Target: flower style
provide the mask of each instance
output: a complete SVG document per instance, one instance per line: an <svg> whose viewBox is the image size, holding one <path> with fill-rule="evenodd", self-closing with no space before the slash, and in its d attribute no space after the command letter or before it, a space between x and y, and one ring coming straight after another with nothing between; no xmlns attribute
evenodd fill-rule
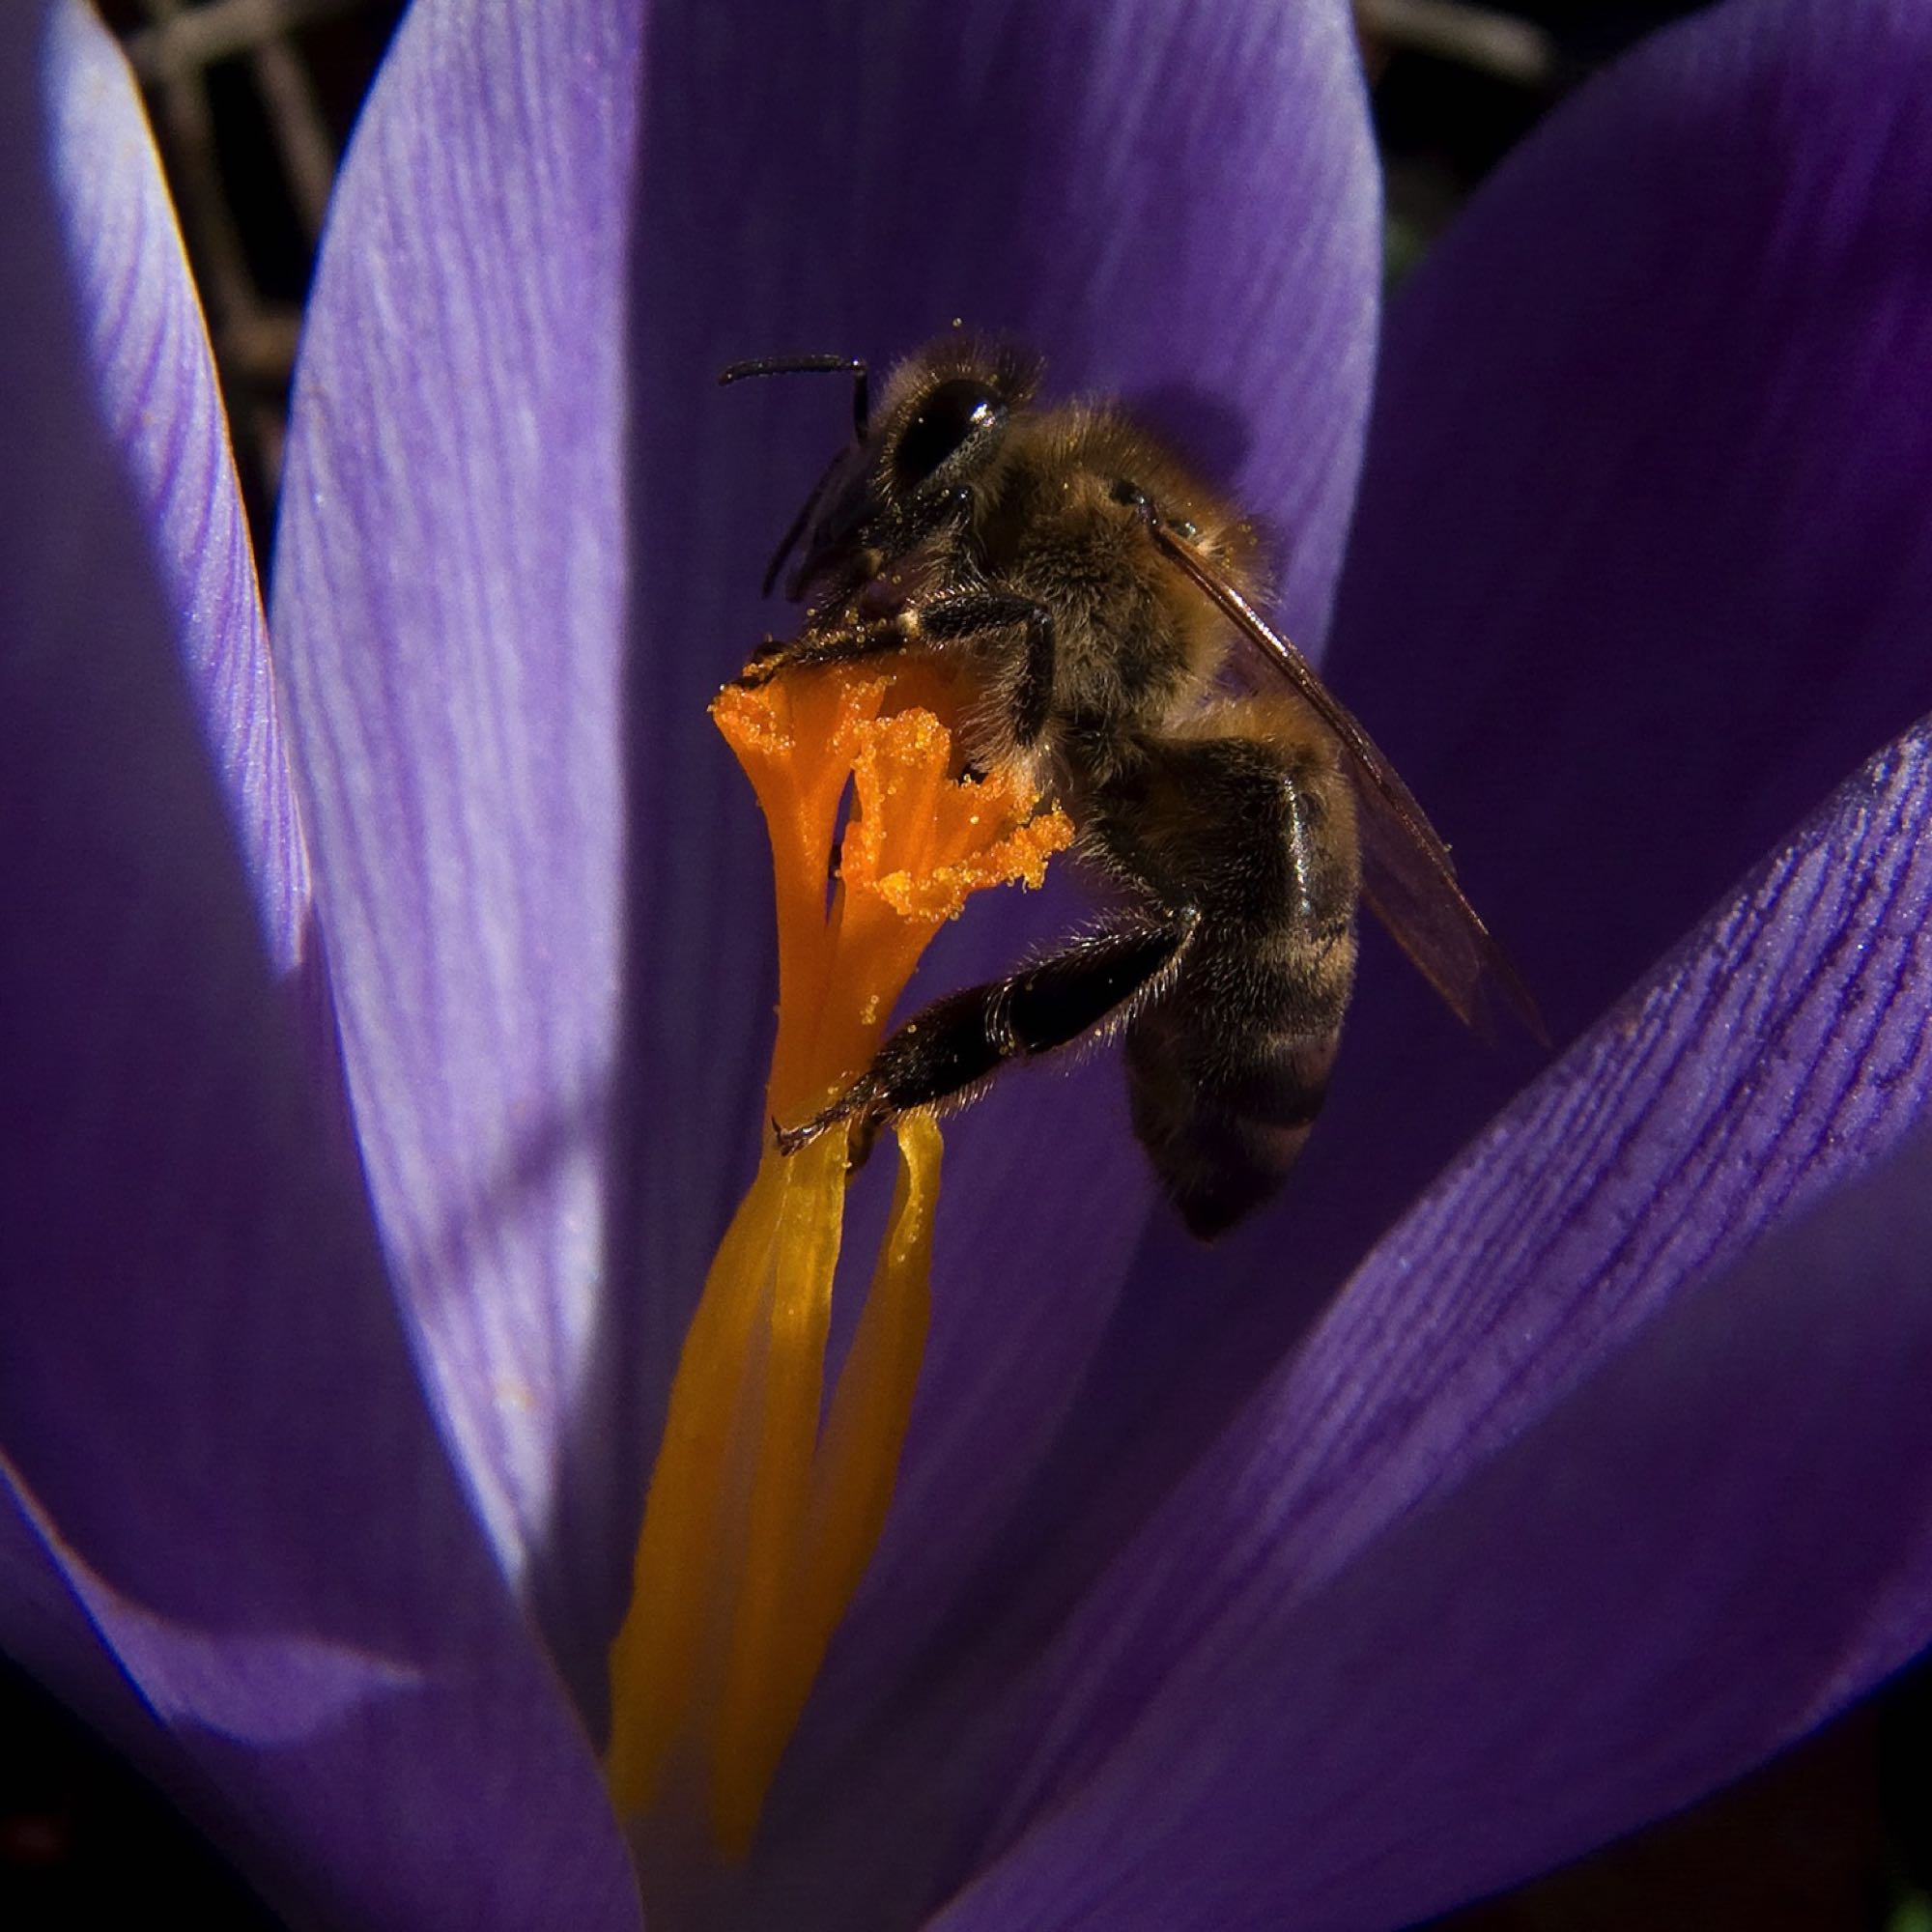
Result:
<svg viewBox="0 0 1932 1932"><path fill-rule="evenodd" d="M755 1163L774 966L759 828L702 709L763 629L756 568L839 425L810 384L716 394L716 366L759 352L903 350L958 313L1041 348L1055 380L1134 398L1264 517L1280 541L1277 611L1425 800L1566 1047L1485 1053L1372 949L1324 1122L1280 1206L1210 1254L1190 1247L1152 1198L1107 1060L1012 1078L952 1135L934 1248L931 1337L891 1519L781 1764L748 1861L721 1875L642 1860L652 1918L793 1926L1392 1925L1513 1881L1710 1790L1840 1708L1932 1639L1932 1174L1928 815L1932 277L1917 187L1932 171L1932 22L1913 0L1732 0L1658 38L1550 117L1378 321L1375 163L1343 5L827 11L691 0L418 1L366 111L333 211L299 376L267 644L199 319L126 71L77 0L0 8L0 419L11 441L0 538L0 1642L176 1794L291 1918L360 1926L635 1926L638 1869L601 1784L605 1668L677 1353L715 1243ZM934 945L935 985L1012 959L1038 916L989 898Z"/></svg>

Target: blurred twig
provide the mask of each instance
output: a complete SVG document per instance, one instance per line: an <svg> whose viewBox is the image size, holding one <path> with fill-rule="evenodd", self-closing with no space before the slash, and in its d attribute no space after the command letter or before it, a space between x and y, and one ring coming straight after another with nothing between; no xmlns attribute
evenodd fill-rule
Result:
<svg viewBox="0 0 1932 1932"><path fill-rule="evenodd" d="M1429 53L1526 89L1545 91L1556 83L1561 66L1557 43L1548 32L1531 22L1487 8L1463 4L1459 0L1355 0L1355 13L1365 43Z"/></svg>
<svg viewBox="0 0 1932 1932"><path fill-rule="evenodd" d="M194 85L206 70L219 61L246 54L270 115L297 210L311 245L319 234L336 165L337 153L306 69L287 38L297 30L346 11L358 0L218 0L185 11L179 0L146 0L153 21L128 38L127 54L144 83L161 91L183 83Z"/></svg>
<svg viewBox="0 0 1932 1932"><path fill-rule="evenodd" d="M153 23L127 34L123 42L130 61L145 83L154 83L184 68L201 69L329 16L353 10L362 0L208 0L198 6L144 0Z"/></svg>
<svg viewBox="0 0 1932 1932"><path fill-rule="evenodd" d="M314 67L319 26L352 14L393 21L399 0L103 0L149 99L219 364L250 521L260 541L268 531L279 478L287 399L309 259L320 235L336 170L344 117L340 100L331 119ZM368 77L367 69L351 76L355 98ZM264 209L272 242L264 253Z"/></svg>

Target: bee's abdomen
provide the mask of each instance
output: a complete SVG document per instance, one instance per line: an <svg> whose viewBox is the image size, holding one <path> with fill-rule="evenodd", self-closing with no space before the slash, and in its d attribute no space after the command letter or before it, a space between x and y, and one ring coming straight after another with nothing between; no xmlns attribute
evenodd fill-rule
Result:
<svg viewBox="0 0 1932 1932"><path fill-rule="evenodd" d="M1191 1234L1212 1239L1276 1193L1309 1137L1325 1097L1351 979L1354 951L1352 928L1346 927L1308 945L1292 969L1260 956L1216 960L1211 940L1197 952L1164 997L1140 1014L1128 1032L1127 1062L1134 1128Z"/></svg>
<svg viewBox="0 0 1932 1932"><path fill-rule="evenodd" d="M1326 739L1300 732L1280 708L1253 701L1213 715L1214 735L1178 736L1145 747L1141 791L1116 788L1107 826L1117 851L1132 847L1141 872L1168 897L1187 895L1199 923L1172 976L1128 1026L1126 1052L1135 1130L1191 1233L1209 1239L1260 1206L1277 1190L1301 1151L1322 1105L1352 982L1359 877L1350 794Z"/></svg>

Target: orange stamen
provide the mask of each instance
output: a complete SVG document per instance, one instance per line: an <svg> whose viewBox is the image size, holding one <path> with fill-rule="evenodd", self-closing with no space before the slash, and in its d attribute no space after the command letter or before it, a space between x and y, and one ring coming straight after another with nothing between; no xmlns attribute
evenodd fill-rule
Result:
<svg viewBox="0 0 1932 1932"><path fill-rule="evenodd" d="M849 1128L840 1123L788 1156L768 1139L756 1177L718 1249L680 1357L637 1552L632 1604L611 1655L612 1732L606 1769L614 1804L628 1820L706 1813L717 1848L729 1860L748 1852L767 1790L838 1623L862 1578L886 1519L923 1353L941 1143L929 1117L895 1121L901 1166L892 1215L849 1354L823 1417L823 1363L847 1182ZM976 890L1014 879L1035 887L1073 833L1014 773L962 778L946 717L956 715L960 693L931 665L907 659L879 669L832 666L722 693L711 714L753 782L772 841L779 926L780 1017L768 1093L770 1117L790 1126L810 1119L843 1093L875 1054L893 1008L929 940ZM829 909L826 887L847 788L853 796Z"/></svg>

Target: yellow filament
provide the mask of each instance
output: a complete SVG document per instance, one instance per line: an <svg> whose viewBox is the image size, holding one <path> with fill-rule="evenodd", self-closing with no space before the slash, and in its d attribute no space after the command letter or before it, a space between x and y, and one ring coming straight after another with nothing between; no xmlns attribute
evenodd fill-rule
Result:
<svg viewBox="0 0 1932 1932"><path fill-rule="evenodd" d="M942 1149L933 1121L911 1115L894 1122L902 1160L892 1214L849 1353L827 1410L823 1370L848 1174L849 1128L839 1123L788 1156L768 1143L755 1179L718 1249L679 1360L635 1561L632 1604L611 1654L612 1730L606 1777L621 1816L706 1816L719 1852L734 1861L748 1852L770 1781L884 1525L910 1415L929 1315L928 1276ZM753 781L771 833L779 920L781 1006L768 1101L773 1117L795 1124L835 1099L872 1058L892 1008L929 938L978 889L1016 878L1035 886L1072 830L1011 774L965 781L941 712L957 700L926 667L863 676L836 667L722 695L713 715ZM830 912L824 887L847 784L854 798Z"/></svg>
<svg viewBox="0 0 1932 1932"><path fill-rule="evenodd" d="M845 1605L856 1591L885 1521L899 1452L908 1424L930 1315L929 1265L943 1146L938 1127L929 1117L913 1115L895 1123L901 1162L891 1221L847 1360L840 1373L815 1467L809 1531L818 1557L811 1581L819 1587L802 1605L800 1707Z"/></svg>

